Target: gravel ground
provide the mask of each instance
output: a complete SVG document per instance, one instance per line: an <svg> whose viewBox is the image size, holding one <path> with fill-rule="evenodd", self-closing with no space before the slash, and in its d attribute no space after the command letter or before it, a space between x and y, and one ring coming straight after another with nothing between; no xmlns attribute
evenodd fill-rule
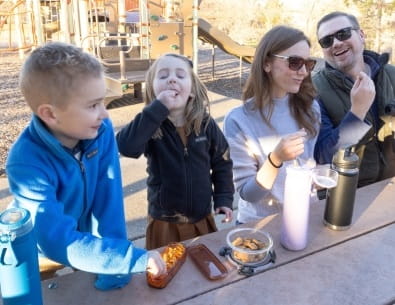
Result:
<svg viewBox="0 0 395 305"><path fill-rule="evenodd" d="M6 158L10 147L22 130L27 126L31 115L30 110L24 101L18 88L18 77L22 62L19 58L17 53L0 53L0 155L0 176L5 175L4 167ZM198 59L199 63L198 72L201 79L210 91L234 98L241 98L241 88L246 79L248 74L249 64L242 63L242 75L240 75L239 59L226 53L215 47L214 71L212 61L212 50L211 45L206 44L199 47Z"/></svg>
<svg viewBox="0 0 395 305"><path fill-rule="evenodd" d="M30 110L24 101L18 88L18 77L21 64L21 61L16 53L0 53L0 176L4 174L4 164L10 146L26 125L30 118Z"/></svg>

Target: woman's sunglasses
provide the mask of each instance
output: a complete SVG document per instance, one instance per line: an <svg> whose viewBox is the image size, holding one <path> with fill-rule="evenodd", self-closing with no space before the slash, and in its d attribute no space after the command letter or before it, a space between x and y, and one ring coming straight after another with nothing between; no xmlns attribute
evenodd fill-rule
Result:
<svg viewBox="0 0 395 305"><path fill-rule="evenodd" d="M286 56L275 54L273 54L273 56L279 58L287 60L289 69L294 71L298 71L305 65L307 71L310 72L314 69L316 62L316 60L312 59L305 59L301 57L297 56Z"/></svg>
<svg viewBox="0 0 395 305"><path fill-rule="evenodd" d="M344 41L348 39L352 36L352 30L358 30L355 28L351 27L348 27L341 29L333 34L325 36L318 41L321 47L324 48L328 48L332 46L335 38L340 41Z"/></svg>

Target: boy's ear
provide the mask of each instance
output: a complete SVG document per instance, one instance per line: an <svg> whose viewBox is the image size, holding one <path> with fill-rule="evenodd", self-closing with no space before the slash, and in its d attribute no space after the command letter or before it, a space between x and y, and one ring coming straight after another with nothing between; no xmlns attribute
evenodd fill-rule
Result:
<svg viewBox="0 0 395 305"><path fill-rule="evenodd" d="M56 115L54 111L53 106L50 104L43 104L39 105L36 111L37 116L48 125L52 125L52 124L56 123L57 119L56 120Z"/></svg>

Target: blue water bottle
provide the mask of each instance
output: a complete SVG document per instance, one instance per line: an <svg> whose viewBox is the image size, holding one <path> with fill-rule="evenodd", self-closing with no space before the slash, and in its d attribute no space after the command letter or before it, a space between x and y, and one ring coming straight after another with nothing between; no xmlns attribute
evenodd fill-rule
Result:
<svg viewBox="0 0 395 305"><path fill-rule="evenodd" d="M10 208L0 213L0 283L1 293L4 305L43 305L38 260L37 244L29 211L22 208Z"/></svg>

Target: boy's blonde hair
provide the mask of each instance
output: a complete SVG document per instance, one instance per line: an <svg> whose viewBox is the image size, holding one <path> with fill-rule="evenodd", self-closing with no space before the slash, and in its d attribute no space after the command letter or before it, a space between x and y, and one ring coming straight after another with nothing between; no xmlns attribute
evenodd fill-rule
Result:
<svg viewBox="0 0 395 305"><path fill-rule="evenodd" d="M68 99L77 85L83 85L84 78L89 77L96 77L98 78L103 76L103 68L99 61L91 55L82 51L81 49L73 45L60 42L53 42L40 47L34 50L23 64L19 80L19 85L23 95L30 108L35 112L38 106L42 104L51 104L60 107L66 107Z"/></svg>
<svg viewBox="0 0 395 305"><path fill-rule="evenodd" d="M168 53L158 58L152 65L148 71L146 77L145 102L147 105L156 99L153 86L155 75L157 71L158 62L164 57L169 56L177 58L187 63L191 80L191 96L185 108L185 131L187 136L193 132L197 135L200 131L204 120L209 114L209 100L207 90L205 86L193 70L193 63L186 57L178 54ZM160 129L156 135L157 136L161 136Z"/></svg>

